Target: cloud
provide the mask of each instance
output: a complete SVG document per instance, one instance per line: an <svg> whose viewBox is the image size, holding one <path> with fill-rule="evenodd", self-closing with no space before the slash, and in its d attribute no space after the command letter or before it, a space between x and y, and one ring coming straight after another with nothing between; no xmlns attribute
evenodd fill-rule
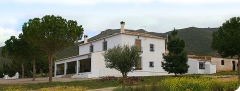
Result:
<svg viewBox="0 0 240 91"><path fill-rule="evenodd" d="M159 2L173 3L184 4L198 4L213 3L227 3L240 2L239 0L156 0Z"/></svg>
<svg viewBox="0 0 240 91"><path fill-rule="evenodd" d="M162 3L166 3L183 4L194 4L211 3L225 3L240 2L239 0L3 0L5 1L0 1L1 2L9 2L26 3L30 3L28 4L36 3L49 4L53 4L70 5L93 5L103 3L140 3L144 4L149 3L156 3L154 2Z"/></svg>
<svg viewBox="0 0 240 91"><path fill-rule="evenodd" d="M0 37L1 35L0 42L0 47L5 45L5 41L9 39L11 37L9 36L14 36L18 37L18 36L21 32L16 30L12 28L4 28L0 26Z"/></svg>

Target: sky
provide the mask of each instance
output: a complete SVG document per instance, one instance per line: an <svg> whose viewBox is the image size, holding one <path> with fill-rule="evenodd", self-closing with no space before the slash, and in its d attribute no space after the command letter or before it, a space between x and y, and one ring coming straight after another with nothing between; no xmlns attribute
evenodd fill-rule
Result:
<svg viewBox="0 0 240 91"><path fill-rule="evenodd" d="M107 29L119 29L121 20L125 22L125 28L137 30L138 29L145 29L151 32L157 32L162 33L173 30L174 28L179 29L190 27L197 27L201 28L214 27L219 27L224 22L232 17L238 17L240 14L239 10L240 8L240 0L0 0L0 47L5 45L5 41L11 37L9 36L18 36L22 32L21 29L24 22L28 22L28 20L36 17L41 18L46 15L58 15L68 20L73 20L77 21L79 25L82 25L84 29L84 33L90 37L94 36Z"/></svg>

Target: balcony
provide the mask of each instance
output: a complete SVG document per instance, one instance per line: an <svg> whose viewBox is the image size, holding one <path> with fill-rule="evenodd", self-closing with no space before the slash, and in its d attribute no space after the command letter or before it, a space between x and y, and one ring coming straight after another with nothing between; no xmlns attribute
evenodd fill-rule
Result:
<svg viewBox="0 0 240 91"><path fill-rule="evenodd" d="M143 47L138 47L139 51L139 52L143 53Z"/></svg>

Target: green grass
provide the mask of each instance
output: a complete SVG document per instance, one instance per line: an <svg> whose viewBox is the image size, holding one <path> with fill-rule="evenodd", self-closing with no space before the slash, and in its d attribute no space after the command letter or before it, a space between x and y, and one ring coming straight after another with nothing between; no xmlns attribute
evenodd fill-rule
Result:
<svg viewBox="0 0 240 91"><path fill-rule="evenodd" d="M160 79L153 79L151 83L149 84L138 84L133 86L127 87L126 88L124 91L233 91L237 89L239 87L240 83L237 81L231 81L223 82L220 80L216 78L205 77L201 76L197 77L199 76L181 76L177 77L167 77L163 79L159 80ZM122 91L122 89L120 87L113 90L114 91Z"/></svg>
<svg viewBox="0 0 240 91"><path fill-rule="evenodd" d="M29 84L1 84L0 87L0 91L4 91L6 88L11 87L19 87L24 88L30 90L35 90L43 88L53 87L60 86L70 86L77 87L81 86L83 87L87 87L87 89L95 89L109 87L115 87L121 84L117 83L119 82L113 81L105 82L101 82L94 80L85 80L83 81L79 81L65 82L61 82L45 83Z"/></svg>
<svg viewBox="0 0 240 91"><path fill-rule="evenodd" d="M110 87L118 87L122 85L117 81L110 81L104 82L93 80L83 80L81 81L63 82L44 83L38 83L32 84L34 83L28 84L1 84L0 87L0 91L4 91L6 88L13 87L20 87L29 90L37 90L42 88L55 87L60 86L77 87L81 86L82 87L89 89L96 89ZM196 74L192 74L194 75L183 75L178 77L168 76L153 76L139 77L144 79L144 81L140 81L136 84L127 84L127 86L140 86L151 85L151 84L161 82L166 79L183 78L183 77L190 78L197 78L195 79L202 78L209 78L204 76L206 75ZM220 73L216 73L219 75L228 74L233 74L234 72L224 72ZM116 91L121 91L121 89L117 89Z"/></svg>
<svg viewBox="0 0 240 91"><path fill-rule="evenodd" d="M27 84L1 84L0 87L0 91L4 91L6 89L10 87L16 87L16 88L20 87L24 89L31 90L37 90L43 88L53 87L60 86L68 86L77 87L81 86L83 87L87 87L87 89L96 89L110 87L116 87L122 85L117 81L110 81L104 82L93 80L84 80L82 81L63 82L59 82L45 83L37 83L33 84L35 83ZM140 77L144 79L144 81L142 82L137 83L139 84L151 84L152 80L155 80L160 81L164 79L170 77L168 76L150 76L146 77ZM132 86L132 84L128 84L128 86Z"/></svg>
<svg viewBox="0 0 240 91"><path fill-rule="evenodd" d="M227 71L229 72L221 71L223 72L218 72L213 75L238 75L237 71Z"/></svg>

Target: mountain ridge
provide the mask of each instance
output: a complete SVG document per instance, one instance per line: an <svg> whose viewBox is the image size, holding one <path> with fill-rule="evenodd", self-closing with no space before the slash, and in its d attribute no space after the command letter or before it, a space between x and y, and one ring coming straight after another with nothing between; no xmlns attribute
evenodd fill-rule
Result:
<svg viewBox="0 0 240 91"><path fill-rule="evenodd" d="M185 50L187 51L188 55L201 55L216 56L216 52L211 49L210 47L212 39L212 35L213 31L215 31L219 28L201 28L193 27L189 27L187 28L179 29L175 29L178 30L178 37L183 39L184 40L186 45ZM72 46L65 48L57 52L55 55L57 58L58 59L64 58L72 56L78 55L79 51L78 46L80 43L83 43L83 41L75 43L73 46ZM90 40L87 41L90 41L106 36L116 33L120 33L120 29L107 29L103 31L102 31L97 35L94 36L88 39ZM166 38L166 35L170 33L172 31L164 32L166 33L150 32L146 31L143 29L131 30L133 29L125 29L125 30L134 32L138 32L150 34L161 37ZM2 58L0 54L0 61L4 61L6 60ZM1 46L0 49L1 51Z"/></svg>
<svg viewBox="0 0 240 91"><path fill-rule="evenodd" d="M211 49L210 47L212 39L212 35L213 31L215 31L219 28L201 28L193 27L189 27L187 28L179 29L175 29L178 30L178 37L183 39L184 40L186 45L185 49L189 55L203 55L216 56L216 52ZM115 33L119 33L120 31L120 29L107 29L88 39L88 41L90 41L107 36L111 35ZM67 55L62 53L67 53L67 50L65 49L72 49L70 50L75 53L72 53L72 56L77 55L78 55L78 45L77 47L75 43L75 46L69 47L56 53L57 58L63 58L63 54L65 58L66 56ZM172 31L169 31L165 33L149 32L142 29L133 30L129 29L125 29L125 30L134 32L138 32L150 34L157 36L166 38L166 35ZM83 41L82 41L77 44L83 43ZM69 54L68 56L70 56Z"/></svg>

